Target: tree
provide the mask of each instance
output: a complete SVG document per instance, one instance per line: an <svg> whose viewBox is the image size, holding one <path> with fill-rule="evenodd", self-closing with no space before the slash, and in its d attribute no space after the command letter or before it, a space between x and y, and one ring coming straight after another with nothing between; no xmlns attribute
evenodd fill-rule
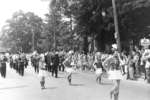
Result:
<svg viewBox="0 0 150 100"><path fill-rule="evenodd" d="M73 4L69 7L71 15L73 15L76 22L76 26L78 29L78 30L82 31L81 36L85 37L92 36L97 42L97 46L99 50L105 50L105 44L113 44L111 43L115 42L114 35L114 24L113 20L112 1L110 0L72 0L73 2ZM137 40L139 41L140 38L148 35L147 32L149 33L148 27L147 29L144 24L142 27L140 24L141 21L138 19L143 18L144 20L142 13L146 14L145 10L150 11L147 9L150 9L150 0L116 0L117 9L119 24L119 28L121 40L122 44L123 44L124 41ZM68 7L64 7L62 6L64 10L64 14L67 16L69 15L68 10L69 12ZM104 17L102 12L105 12L106 14ZM140 33L143 31L148 31L145 33ZM147 19L149 15L147 12ZM148 25L149 23L145 21ZM137 41L134 42L137 43ZM138 12L141 11L143 12ZM67 1L69 0L65 0ZM137 23L138 21L138 25Z"/></svg>
<svg viewBox="0 0 150 100"><path fill-rule="evenodd" d="M46 22L47 24L46 26L48 30L47 35L48 38L49 36L49 42L50 40L53 44L56 43L56 47L57 47L56 49L60 48L67 49L72 49L78 46L75 46L75 44L77 40L75 40L75 38L72 24L73 22L73 19L71 24L70 22L72 21L69 20L71 19L66 16L64 16L64 12L65 14L63 7L66 7L67 3L67 1L65 0L52 0L52 2L50 4L49 8L49 12L46 16L47 18ZM51 45L52 48L54 48L54 44L53 46ZM67 21L68 20L70 21Z"/></svg>
<svg viewBox="0 0 150 100"><path fill-rule="evenodd" d="M34 39L35 49L39 48L38 47L38 41L42 32L43 32L43 22L41 18L34 14L35 13L29 12L25 13L21 11L14 13L11 19L7 20L7 24L6 25L3 29L3 33L4 35L3 39L4 43L8 46L15 52L19 50L22 50L24 52L31 52L32 50L32 39L33 41L32 37L34 33L35 35L34 34Z"/></svg>

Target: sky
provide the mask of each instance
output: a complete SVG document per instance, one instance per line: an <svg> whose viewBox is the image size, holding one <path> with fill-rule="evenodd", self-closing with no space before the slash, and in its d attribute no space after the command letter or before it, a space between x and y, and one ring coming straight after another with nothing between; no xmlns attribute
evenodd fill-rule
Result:
<svg viewBox="0 0 150 100"><path fill-rule="evenodd" d="M5 24L6 20L11 18L14 12L21 10L25 12L29 12L27 11L33 12L37 15L43 18L44 18L44 14L48 13L48 9L49 1L51 0L1 0L0 3L0 30L4 24Z"/></svg>

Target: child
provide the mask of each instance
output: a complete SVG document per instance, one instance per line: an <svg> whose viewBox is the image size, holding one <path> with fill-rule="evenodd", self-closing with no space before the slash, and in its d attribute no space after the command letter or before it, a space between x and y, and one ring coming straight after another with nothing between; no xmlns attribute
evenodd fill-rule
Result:
<svg viewBox="0 0 150 100"><path fill-rule="evenodd" d="M39 69L40 67L39 75L41 79L40 81L41 87L41 89L45 89L45 82L46 70L45 65L46 65L44 61L45 61L44 58L44 56L42 54L39 61Z"/></svg>

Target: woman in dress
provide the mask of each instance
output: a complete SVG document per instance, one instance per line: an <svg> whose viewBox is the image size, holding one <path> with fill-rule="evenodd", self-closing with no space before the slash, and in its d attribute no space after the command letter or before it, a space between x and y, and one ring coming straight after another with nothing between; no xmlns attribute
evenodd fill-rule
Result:
<svg viewBox="0 0 150 100"><path fill-rule="evenodd" d="M142 58L141 59L143 63L145 62L144 66L145 66L144 72L145 74L145 81L146 79L149 84L150 82L150 50L147 46L147 49L145 46L145 50L143 54L142 53Z"/></svg>
<svg viewBox="0 0 150 100"><path fill-rule="evenodd" d="M112 62L110 64L109 79L113 81L113 86L110 92L110 93L111 100L113 96L114 98L114 100L118 100L119 96L119 93L120 81L122 78L121 68L119 59L120 59L118 54L114 54L112 60Z"/></svg>
<svg viewBox="0 0 150 100"><path fill-rule="evenodd" d="M134 80L135 79L135 75L133 74L135 73L134 70L135 72L134 67L135 69L134 57L131 55L129 55L128 60L128 68L127 79Z"/></svg>
<svg viewBox="0 0 150 100"><path fill-rule="evenodd" d="M114 54L111 56L110 57L108 60L109 62L107 63L109 63L108 67L109 65L108 73L109 77L108 78L113 81L113 86L110 92L110 98L112 99L113 97L114 100L118 100L119 96L119 93L120 81L122 78L122 72L121 74L122 70L121 72L120 60L120 58L121 60L120 55L117 50L117 44L114 49Z"/></svg>
<svg viewBox="0 0 150 100"><path fill-rule="evenodd" d="M95 60L93 64L95 65L93 65L95 69L96 78L96 82L100 84L101 83L102 71L102 63L99 51L98 53L95 54Z"/></svg>
<svg viewBox="0 0 150 100"><path fill-rule="evenodd" d="M74 53L71 52L70 51L68 56L63 63L64 67L65 65L65 70L67 73L67 78L69 85L71 85L72 73L74 70L73 71L72 64L73 64L72 61L72 54Z"/></svg>
<svg viewBox="0 0 150 100"><path fill-rule="evenodd" d="M45 65L44 55L41 54L40 57L39 63L39 67L40 71L39 69L39 75L40 79L41 89L45 89L45 81L46 73L46 69L45 67L46 63Z"/></svg>

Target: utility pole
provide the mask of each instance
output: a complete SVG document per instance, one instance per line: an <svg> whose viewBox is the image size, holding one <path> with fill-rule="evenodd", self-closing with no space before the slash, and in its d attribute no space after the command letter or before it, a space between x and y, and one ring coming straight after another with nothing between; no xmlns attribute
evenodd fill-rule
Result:
<svg viewBox="0 0 150 100"><path fill-rule="evenodd" d="M115 34L114 35L116 40L118 51L121 52L121 48L120 39L119 31L118 22L117 13L115 0L112 0L113 12L114 18L115 30Z"/></svg>

